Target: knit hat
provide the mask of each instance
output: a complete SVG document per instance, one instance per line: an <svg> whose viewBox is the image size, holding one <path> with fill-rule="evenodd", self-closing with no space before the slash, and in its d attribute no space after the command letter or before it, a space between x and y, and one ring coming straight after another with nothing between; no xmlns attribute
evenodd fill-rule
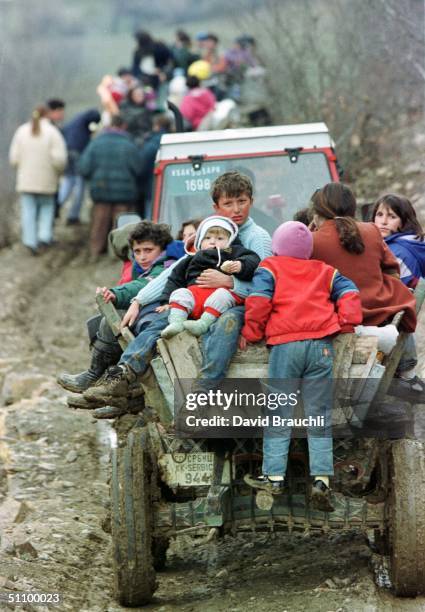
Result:
<svg viewBox="0 0 425 612"><path fill-rule="evenodd" d="M272 250L274 255L287 256L302 259L310 259L313 249L313 239L312 234L306 226L300 222L294 221L289 221L280 225L275 231L272 237Z"/></svg>
<svg viewBox="0 0 425 612"><path fill-rule="evenodd" d="M197 230L195 238L195 249L198 250L201 248L201 244L204 238L208 231L213 227L219 227L229 232L230 236L229 241L229 245L233 242L236 237L238 233L238 226L230 219L222 216L216 215L208 217L202 221Z"/></svg>

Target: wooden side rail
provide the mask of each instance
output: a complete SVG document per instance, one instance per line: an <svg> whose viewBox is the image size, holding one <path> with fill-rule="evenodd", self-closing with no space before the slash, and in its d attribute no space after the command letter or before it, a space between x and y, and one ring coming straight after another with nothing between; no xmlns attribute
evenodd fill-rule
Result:
<svg viewBox="0 0 425 612"><path fill-rule="evenodd" d="M114 335L118 341L124 351L127 346L135 337L128 327L121 328L121 318L112 302L106 303L102 295L98 294L96 298L97 305L100 312L106 319Z"/></svg>
<svg viewBox="0 0 425 612"><path fill-rule="evenodd" d="M408 334L405 332L400 332L396 345L386 359L384 359L383 364L385 367L385 372L383 377L382 377L377 395L378 399L382 399L388 390L397 368L404 349L405 344ZM417 285L414 293L416 301L416 312L418 316L425 299L425 279L421 278ZM396 313L395 317L400 317L395 324L397 325L400 323L403 313Z"/></svg>

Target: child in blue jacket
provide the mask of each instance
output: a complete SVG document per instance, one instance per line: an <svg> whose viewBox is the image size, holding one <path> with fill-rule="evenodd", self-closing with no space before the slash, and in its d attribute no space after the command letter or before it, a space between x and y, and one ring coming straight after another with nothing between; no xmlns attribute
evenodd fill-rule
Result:
<svg viewBox="0 0 425 612"><path fill-rule="evenodd" d="M412 288L416 287L418 279L425 276L425 251L424 232L417 218L416 213L410 201L403 196L392 194L386 194L378 199L375 204L372 215L372 220L378 228L384 240L397 259L400 266L400 277L403 283Z"/></svg>

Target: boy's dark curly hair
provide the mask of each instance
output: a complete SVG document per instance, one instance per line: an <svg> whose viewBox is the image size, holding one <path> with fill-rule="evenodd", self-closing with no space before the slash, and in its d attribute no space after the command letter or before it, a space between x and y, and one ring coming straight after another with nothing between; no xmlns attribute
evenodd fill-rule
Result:
<svg viewBox="0 0 425 612"><path fill-rule="evenodd" d="M167 225L144 220L137 224L136 226L130 234L128 240L130 247L133 248L134 243L137 242L151 241L155 246L160 246L162 250L173 240L173 238L170 232L170 227Z"/></svg>

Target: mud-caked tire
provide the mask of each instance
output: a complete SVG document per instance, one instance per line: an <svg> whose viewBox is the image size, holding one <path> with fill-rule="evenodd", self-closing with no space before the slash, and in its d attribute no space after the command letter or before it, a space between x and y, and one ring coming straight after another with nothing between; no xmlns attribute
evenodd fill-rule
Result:
<svg viewBox="0 0 425 612"><path fill-rule="evenodd" d="M146 428L137 427L128 434L125 444L112 449L111 502L111 530L113 546L114 589L116 598L122 606L133 607L140 606L150 602L156 587L156 583L152 550L151 487L151 466L148 445L149 441Z"/></svg>
<svg viewBox="0 0 425 612"><path fill-rule="evenodd" d="M166 559L167 551L169 547L170 540L166 537L155 537L152 541L152 546L153 566L156 571L160 571L164 569L166 564Z"/></svg>
<svg viewBox="0 0 425 612"><path fill-rule="evenodd" d="M391 446L391 472L392 476L389 515L390 520L389 529L390 533L391 569L393 587L396 595L410 597L425 593L425 443L406 439L393 442Z"/></svg>

